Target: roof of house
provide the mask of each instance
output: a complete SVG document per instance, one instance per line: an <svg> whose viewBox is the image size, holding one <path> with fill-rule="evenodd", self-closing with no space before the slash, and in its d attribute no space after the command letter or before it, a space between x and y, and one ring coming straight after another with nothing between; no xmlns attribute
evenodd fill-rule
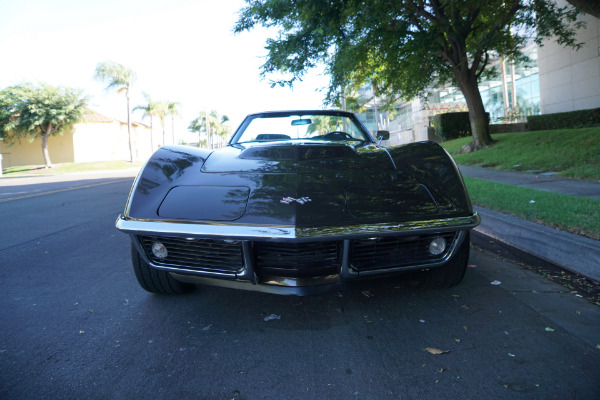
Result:
<svg viewBox="0 0 600 400"><path fill-rule="evenodd" d="M84 111L83 122L87 122L108 123L117 122L123 124L127 124L127 122L116 118L109 117L89 109ZM131 125L138 125L140 126L149 127L149 125L136 121L131 121Z"/></svg>
<svg viewBox="0 0 600 400"><path fill-rule="evenodd" d="M86 122L112 122L116 120L91 110L86 110L85 112L84 110L83 121Z"/></svg>

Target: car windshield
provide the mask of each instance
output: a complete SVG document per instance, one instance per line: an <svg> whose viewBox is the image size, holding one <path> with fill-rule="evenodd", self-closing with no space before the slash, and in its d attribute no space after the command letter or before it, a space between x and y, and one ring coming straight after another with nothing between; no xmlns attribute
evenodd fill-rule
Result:
<svg viewBox="0 0 600 400"><path fill-rule="evenodd" d="M290 140L310 140L366 142L371 140L356 121L348 115L317 115L313 114L293 115L264 114L249 118L244 122L234 137L234 143Z"/></svg>

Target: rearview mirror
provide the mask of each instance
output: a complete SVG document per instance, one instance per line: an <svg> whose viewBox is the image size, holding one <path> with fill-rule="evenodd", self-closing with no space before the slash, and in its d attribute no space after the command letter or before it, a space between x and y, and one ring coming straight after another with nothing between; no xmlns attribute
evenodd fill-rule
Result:
<svg viewBox="0 0 600 400"><path fill-rule="evenodd" d="M377 139L382 140L389 140L390 136L390 135L389 131L384 130L380 130L378 131L377 132Z"/></svg>
<svg viewBox="0 0 600 400"><path fill-rule="evenodd" d="M312 122L312 120L308 118L306 119L302 119L302 118L300 119L292 120L291 125L293 126L310 125Z"/></svg>

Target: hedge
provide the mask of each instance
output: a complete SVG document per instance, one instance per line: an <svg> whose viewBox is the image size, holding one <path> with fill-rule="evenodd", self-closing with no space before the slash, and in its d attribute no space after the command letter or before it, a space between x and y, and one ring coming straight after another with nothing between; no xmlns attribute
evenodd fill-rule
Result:
<svg viewBox="0 0 600 400"><path fill-rule="evenodd" d="M447 113L434 115L431 119L432 124L435 129L437 135L445 141L462 137L466 137L471 135L471 127L468 112L453 112L451 113ZM486 117L489 119L489 113L486 113Z"/></svg>
<svg viewBox="0 0 600 400"><path fill-rule="evenodd" d="M600 108L591 109L541 115L529 116L527 117L528 131L542 130L565 129L600 126Z"/></svg>

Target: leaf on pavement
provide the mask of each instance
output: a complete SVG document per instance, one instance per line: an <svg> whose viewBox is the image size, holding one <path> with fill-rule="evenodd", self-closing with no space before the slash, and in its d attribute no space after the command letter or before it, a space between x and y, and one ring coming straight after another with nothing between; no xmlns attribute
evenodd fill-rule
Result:
<svg viewBox="0 0 600 400"><path fill-rule="evenodd" d="M427 351L432 354L437 355L442 354L449 353L449 350L441 350L436 348L428 347L427 346L426 351Z"/></svg>

